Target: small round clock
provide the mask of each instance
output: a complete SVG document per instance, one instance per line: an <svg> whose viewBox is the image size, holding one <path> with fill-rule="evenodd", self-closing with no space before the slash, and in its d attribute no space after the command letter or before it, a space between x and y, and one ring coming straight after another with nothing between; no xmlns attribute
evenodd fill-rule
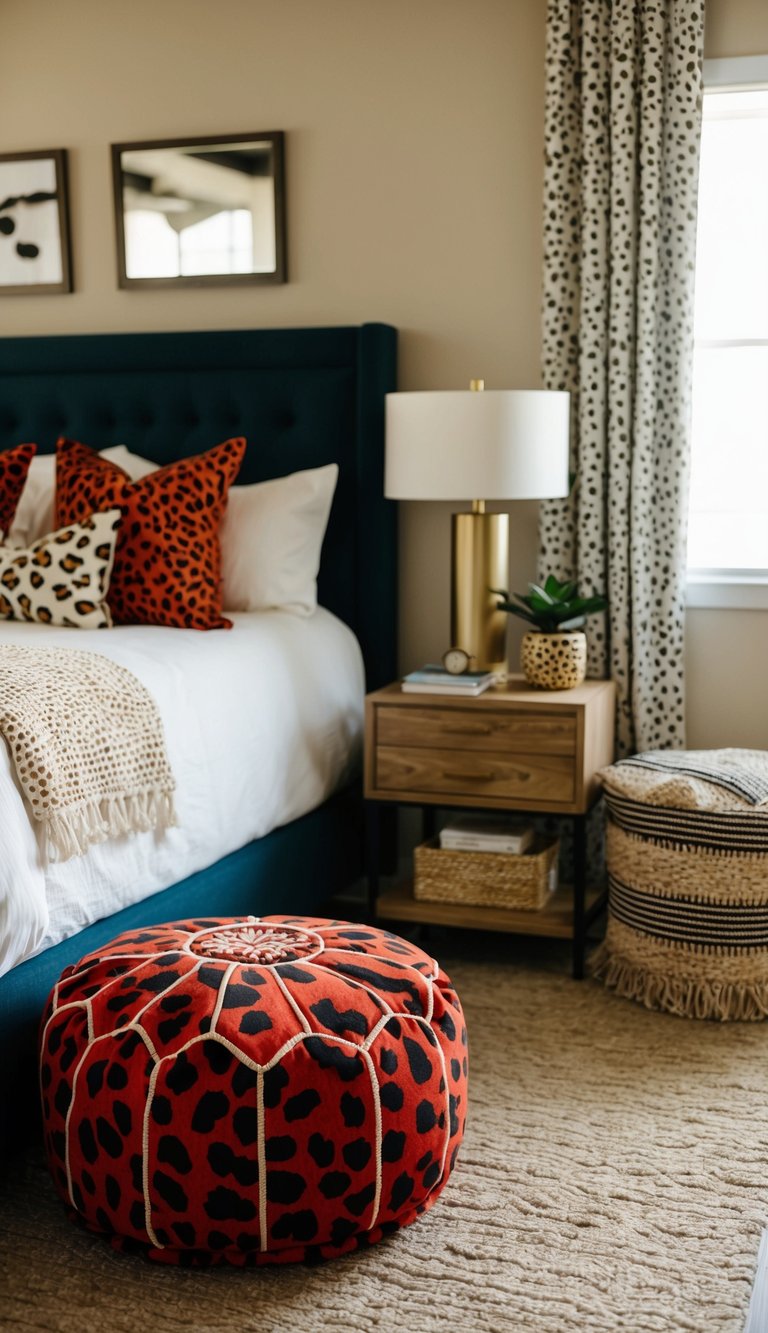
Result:
<svg viewBox="0 0 768 1333"><path fill-rule="evenodd" d="M451 647L442 655L442 663L446 671L453 675L461 675L468 671L470 664L470 655L464 650L457 647Z"/></svg>

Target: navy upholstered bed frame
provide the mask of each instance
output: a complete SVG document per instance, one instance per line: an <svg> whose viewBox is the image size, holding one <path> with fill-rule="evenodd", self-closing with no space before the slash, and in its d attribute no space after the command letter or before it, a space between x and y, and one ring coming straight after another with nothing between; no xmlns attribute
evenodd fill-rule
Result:
<svg viewBox="0 0 768 1333"><path fill-rule="evenodd" d="M362 647L369 689L390 680L396 669L396 507L383 498L384 394L396 386L396 332L386 325L369 324L355 327L0 339L0 451L24 441L36 441L40 452L51 452L59 435L69 435L97 449L120 443L160 464L203 451L231 435L246 435L248 447L239 482L253 482L336 461L341 471L324 546L319 583L319 600L354 629ZM0 977L0 1120L8 1117L10 1096L28 1087L35 1058L36 1028L47 995L62 968L124 929L185 916L312 910L361 871L362 796L357 788L340 793L316 810L179 883L100 921Z"/></svg>

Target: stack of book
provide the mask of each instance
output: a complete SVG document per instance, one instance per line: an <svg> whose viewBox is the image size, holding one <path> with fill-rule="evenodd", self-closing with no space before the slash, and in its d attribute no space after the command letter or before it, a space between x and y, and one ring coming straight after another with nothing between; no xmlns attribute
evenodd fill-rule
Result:
<svg viewBox="0 0 768 1333"><path fill-rule="evenodd" d="M468 672L461 675L451 674L439 666L429 664L421 669L410 673L403 678L401 688L406 692L449 694L464 697L474 697L484 692L496 681L494 672Z"/></svg>
<svg viewBox="0 0 768 1333"><path fill-rule="evenodd" d="M521 855L533 844L534 830L532 825L515 819L480 817L467 815L454 817L440 832L440 848L446 850L498 853Z"/></svg>

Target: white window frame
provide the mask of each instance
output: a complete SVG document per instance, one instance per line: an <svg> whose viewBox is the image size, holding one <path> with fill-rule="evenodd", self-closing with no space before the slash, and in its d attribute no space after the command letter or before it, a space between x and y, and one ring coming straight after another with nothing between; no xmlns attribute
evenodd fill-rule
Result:
<svg viewBox="0 0 768 1333"><path fill-rule="evenodd" d="M768 608L768 570L712 570L687 571L686 605L691 608L759 610ZM703 61L703 81L705 90L714 88L747 90L751 87L768 87L768 55L755 56L709 59Z"/></svg>

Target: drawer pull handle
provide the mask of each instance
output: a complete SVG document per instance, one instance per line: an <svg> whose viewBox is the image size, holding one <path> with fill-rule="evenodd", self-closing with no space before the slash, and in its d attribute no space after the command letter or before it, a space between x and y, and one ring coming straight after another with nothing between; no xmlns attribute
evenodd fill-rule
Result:
<svg viewBox="0 0 768 1333"><path fill-rule="evenodd" d="M452 735L482 736L491 735L491 727L473 726L454 726L456 727L443 726L442 730L443 734Z"/></svg>
<svg viewBox="0 0 768 1333"><path fill-rule="evenodd" d="M480 773L470 773L454 772L444 771L442 777L446 780L453 780L475 782L492 782L498 775L492 772Z"/></svg>

